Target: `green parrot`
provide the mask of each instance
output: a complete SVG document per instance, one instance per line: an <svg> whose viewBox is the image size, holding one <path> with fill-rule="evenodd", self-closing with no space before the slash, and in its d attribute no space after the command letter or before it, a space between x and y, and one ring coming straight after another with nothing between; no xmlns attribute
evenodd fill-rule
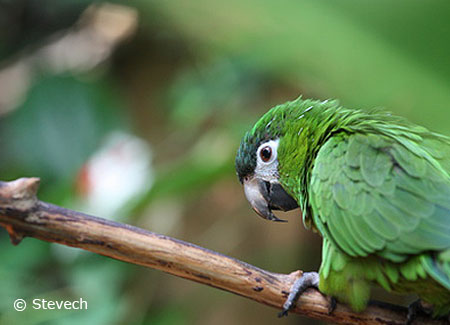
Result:
<svg viewBox="0 0 450 325"><path fill-rule="evenodd" d="M404 294L417 294L422 302L410 305L407 323L411 323L418 309L432 305L433 317L446 317L450 311L450 138L430 131L391 114L377 110L370 111L352 110L341 107L337 101L305 100L301 98L271 108L242 139L236 158L236 170L247 199L257 214L268 220L283 221L274 215L272 210L288 211L300 207L304 225L323 237L322 260L319 272L308 272L296 281L284 306L283 316L293 307L299 294L309 287L316 287L321 292L351 306L357 312L364 310L368 302L372 285L378 285L388 291Z"/></svg>

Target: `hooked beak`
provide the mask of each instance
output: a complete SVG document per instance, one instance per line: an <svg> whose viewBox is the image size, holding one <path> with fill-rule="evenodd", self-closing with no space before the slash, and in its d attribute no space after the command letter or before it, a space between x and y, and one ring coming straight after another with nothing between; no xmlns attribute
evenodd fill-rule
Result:
<svg viewBox="0 0 450 325"><path fill-rule="evenodd" d="M244 191L247 199L256 213L260 216L268 220L280 222L286 222L286 220L277 218L272 212L272 209L286 211L292 210L298 207L297 202L288 194L286 192L279 183L271 183L255 177L251 177L243 182L244 186Z"/></svg>

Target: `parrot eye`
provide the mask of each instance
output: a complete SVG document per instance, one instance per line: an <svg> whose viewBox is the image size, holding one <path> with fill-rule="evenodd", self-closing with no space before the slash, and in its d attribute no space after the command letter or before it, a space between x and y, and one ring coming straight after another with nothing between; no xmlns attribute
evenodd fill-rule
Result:
<svg viewBox="0 0 450 325"><path fill-rule="evenodd" d="M272 156L272 148L271 150L270 146L264 146L260 151L260 156L262 161L264 162L268 162Z"/></svg>
<svg viewBox="0 0 450 325"><path fill-rule="evenodd" d="M257 151L257 155L259 163L266 165L268 165L275 161L277 154L278 140L271 140L262 144L261 144Z"/></svg>

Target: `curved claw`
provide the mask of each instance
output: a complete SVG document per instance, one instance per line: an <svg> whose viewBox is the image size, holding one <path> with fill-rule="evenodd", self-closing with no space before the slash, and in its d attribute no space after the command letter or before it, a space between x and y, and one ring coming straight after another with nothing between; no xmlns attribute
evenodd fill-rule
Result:
<svg viewBox="0 0 450 325"><path fill-rule="evenodd" d="M282 310L284 311L279 312L277 316L279 317L277 318L281 318L287 316L288 316L288 311L286 310Z"/></svg>
<svg viewBox="0 0 450 325"><path fill-rule="evenodd" d="M328 309L328 315L331 315L333 313L337 306L337 302L336 298L332 297L330 297L330 301Z"/></svg>
<svg viewBox="0 0 450 325"><path fill-rule="evenodd" d="M407 321L406 319L405 325L412 325L414 321L419 313L423 313L428 315L432 313L432 308L431 306L427 306L427 304L422 302L419 298L408 306Z"/></svg>

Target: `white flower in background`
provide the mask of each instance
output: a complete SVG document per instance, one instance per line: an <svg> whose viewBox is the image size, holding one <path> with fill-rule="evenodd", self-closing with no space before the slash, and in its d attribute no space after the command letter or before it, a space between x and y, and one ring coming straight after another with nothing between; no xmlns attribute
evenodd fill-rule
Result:
<svg viewBox="0 0 450 325"><path fill-rule="evenodd" d="M131 199L147 191L152 185L154 177L151 162L152 155L148 143L133 135L121 132L113 132L106 138L103 146L86 162L81 171L77 182L79 191L81 195L81 209L87 213L112 219L116 219L120 216L113 215L123 209L126 203Z"/></svg>

